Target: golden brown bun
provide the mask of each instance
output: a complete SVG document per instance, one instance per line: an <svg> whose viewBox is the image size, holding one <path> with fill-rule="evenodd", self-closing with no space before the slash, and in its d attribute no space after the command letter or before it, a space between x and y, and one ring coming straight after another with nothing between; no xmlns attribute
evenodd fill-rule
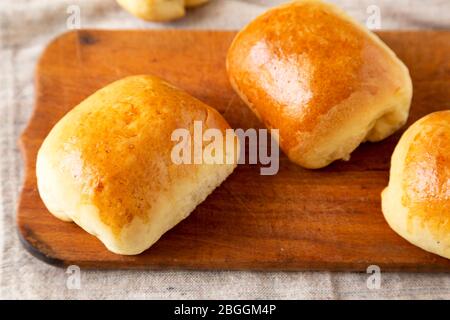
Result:
<svg viewBox="0 0 450 320"><path fill-rule="evenodd" d="M333 5L311 0L293 2L268 11L252 22L237 35L228 52L227 67L231 84L240 96L268 128L280 130L279 144L292 161L307 168L321 168L338 159L348 160L352 151L363 141L378 141L390 135L405 123L408 116L412 92L412 84L407 68L378 37L355 22L342 11Z"/></svg>
<svg viewBox="0 0 450 320"><path fill-rule="evenodd" d="M36 168L39 192L43 201L51 213L62 220L75 222L84 229L99 238L111 251L121 254L138 254L152 245L164 233L189 215L236 167L236 156L227 164L185 164L177 165L172 161L171 152L177 142L170 139L174 129L185 128L192 134L194 121L202 121L203 129L216 128L223 132L230 127L218 112L184 92L155 77L149 76L133 76L115 82L94 93L65 115L54 127L46 138L38 153ZM238 140L234 139L234 147L238 148Z"/></svg>
<svg viewBox="0 0 450 320"><path fill-rule="evenodd" d="M408 241L423 249L450 259L450 111L441 111L426 116L415 123L404 133L395 150L392 157L389 186L382 192L382 207L384 215L391 228Z"/></svg>
<svg viewBox="0 0 450 320"><path fill-rule="evenodd" d="M183 17L186 13L184 8L198 6L207 2L209 0L117 0L118 4L128 11L132 14L142 19L150 21L167 21L177 19Z"/></svg>

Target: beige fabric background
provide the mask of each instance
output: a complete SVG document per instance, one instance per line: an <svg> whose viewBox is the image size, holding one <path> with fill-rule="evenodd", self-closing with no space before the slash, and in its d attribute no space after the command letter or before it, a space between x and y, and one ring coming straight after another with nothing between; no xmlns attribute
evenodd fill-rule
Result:
<svg viewBox="0 0 450 320"><path fill-rule="evenodd" d="M369 290L366 285L367 274L346 273L280 272L265 273L259 272L129 271L95 271L81 270L81 290L70 290L66 288L67 275L64 270L47 265L29 255L20 245L15 228L15 209L23 174L21 157L15 142L30 116L33 104L33 72L37 57L52 38L66 30L67 9L69 5L78 4L81 9L81 27L86 28L186 28L237 29L268 7L284 1L277 0L268 1L258 0L213 0L209 5L192 11L187 18L170 24L155 24L139 21L120 9L113 0L0 0L0 7L0 298L88 298L124 298L247 299L275 298L290 299L407 298L450 298L450 274L427 274L383 273L380 290ZM348 0L334 0L362 23L367 19L366 9L370 5L378 5L381 10L381 28L386 29L410 29L433 28L450 29L450 0L400 0L395 1L379 0L352 1Z"/></svg>

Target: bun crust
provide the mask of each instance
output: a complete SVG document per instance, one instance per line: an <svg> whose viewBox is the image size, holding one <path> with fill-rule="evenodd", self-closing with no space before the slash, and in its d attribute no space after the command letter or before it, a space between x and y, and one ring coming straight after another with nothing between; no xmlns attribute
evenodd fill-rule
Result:
<svg viewBox="0 0 450 320"><path fill-rule="evenodd" d="M280 146L291 160L307 168L320 168L338 159L347 160L354 149L363 141L379 141L390 135L405 123L408 116L412 92L412 85L407 68L377 36L360 26L335 6L317 1L307 0L290 3L268 11L252 22L237 35L228 52L227 65L230 81L235 90L267 127L280 130Z"/></svg>
<svg viewBox="0 0 450 320"><path fill-rule="evenodd" d="M382 192L382 207L385 218L394 231L412 243L426 250L450 259L450 122L450 111L443 111L431 114L419 120L406 131L399 142L393 154L392 159L389 186Z"/></svg>
<svg viewBox="0 0 450 320"><path fill-rule="evenodd" d="M142 19L150 21L167 21L177 19L183 17L186 13L185 7L186 8L196 7L205 3L209 0L116 0L119 5L132 14Z"/></svg>
<svg viewBox="0 0 450 320"><path fill-rule="evenodd" d="M192 133L194 121L202 121L203 129L216 128L223 132L230 127L218 112L194 98L160 79L150 76L134 76L117 81L96 92L73 109L56 124L43 143L38 153L36 171L40 195L50 212L62 220L75 222L87 231L98 237L112 252L123 254L138 254L152 245L164 233L187 216L201 202L232 172L237 164L174 164L171 158L172 147L178 142L171 141L171 134L175 129L186 128ZM235 138L234 147L239 145Z"/></svg>

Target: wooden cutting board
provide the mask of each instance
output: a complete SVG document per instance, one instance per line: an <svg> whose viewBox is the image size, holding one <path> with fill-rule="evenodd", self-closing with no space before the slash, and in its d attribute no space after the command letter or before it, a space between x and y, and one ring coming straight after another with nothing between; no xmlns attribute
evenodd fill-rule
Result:
<svg viewBox="0 0 450 320"><path fill-rule="evenodd" d="M168 232L150 249L138 256L122 256L111 253L95 238L73 224L59 221L47 211L37 192L35 173L35 161L37 150L53 125L69 110L93 92L113 81L129 75L151 73L166 79L219 110L233 127L247 128L261 125L234 93L228 83L224 63L227 49L236 32L188 31L95 31L87 30L66 33L54 40L43 53L36 70L36 106L34 114L20 141L26 164L26 177L18 211L18 228L25 247L37 257L56 265L76 264L82 267L100 268L204 269L273 270L328 270L365 271L369 265L379 265L381 270L436 271L450 271L450 261L424 251L411 245L393 232L383 218L380 207L380 193L387 184L390 157L401 132L380 143L367 143L357 149L349 162L337 162L322 170L311 171L292 164L282 154L278 176L261 176L257 165L242 165L184 221ZM409 124L430 112L450 108L450 31L421 31L417 32L378 32L381 37L409 67L414 83L414 96Z"/></svg>

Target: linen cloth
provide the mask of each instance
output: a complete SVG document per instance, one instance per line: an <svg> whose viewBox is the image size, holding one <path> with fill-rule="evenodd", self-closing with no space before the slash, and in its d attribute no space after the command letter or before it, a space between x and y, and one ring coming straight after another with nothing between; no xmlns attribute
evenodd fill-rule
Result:
<svg viewBox="0 0 450 320"><path fill-rule="evenodd" d="M31 114L34 101L33 75L36 61L48 42L57 35L67 30L67 20L74 5L80 7L81 28L111 28L115 29L156 28L238 29L269 7L284 2L279 0L266 1L260 0L212 0L210 4L190 11L187 17L176 22L160 24L141 21L124 11L112 0L0 0L0 274L0 298L9 299L23 298L126 299L278 299L347 299L450 298L450 274L382 273L380 289L370 290L366 284L369 275L364 273L299 272L157 271L109 271L81 270L80 290L68 289L66 269L50 266L31 256L19 243L15 225L16 205L23 177L23 164L16 142ZM381 29L448 29L450 25L450 0L409 0L392 1L382 0L358 1L334 0L338 5L364 24L375 4L381 11Z"/></svg>

